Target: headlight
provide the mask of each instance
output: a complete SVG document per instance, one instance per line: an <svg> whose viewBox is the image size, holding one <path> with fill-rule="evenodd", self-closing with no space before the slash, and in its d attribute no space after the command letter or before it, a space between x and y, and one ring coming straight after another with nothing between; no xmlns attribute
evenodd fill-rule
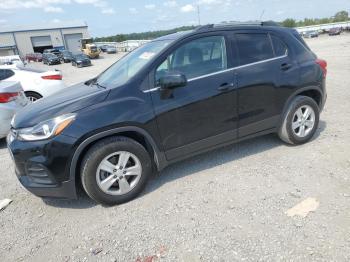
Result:
<svg viewBox="0 0 350 262"><path fill-rule="evenodd" d="M58 135L70 124L75 120L76 114L65 114L49 120L44 121L40 123L33 127L21 129L18 129L17 132L18 139L24 141L31 141L44 140Z"/></svg>

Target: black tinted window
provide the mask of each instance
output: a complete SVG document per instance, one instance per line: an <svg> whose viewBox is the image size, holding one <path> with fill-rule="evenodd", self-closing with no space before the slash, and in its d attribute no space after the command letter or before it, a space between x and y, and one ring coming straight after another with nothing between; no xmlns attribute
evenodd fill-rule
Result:
<svg viewBox="0 0 350 262"><path fill-rule="evenodd" d="M273 52L269 37L267 34L249 34L243 33L245 34L236 34L237 43L238 47L240 60L240 64L243 65L260 61L268 59L273 58Z"/></svg>
<svg viewBox="0 0 350 262"><path fill-rule="evenodd" d="M225 40L224 36L211 36L209 37L205 37L191 41L181 46L164 61L156 70L156 80L159 80L167 71L177 71L183 73L189 79L197 77L227 69L227 60Z"/></svg>
<svg viewBox="0 0 350 262"><path fill-rule="evenodd" d="M271 39L272 39L273 46L275 53L276 56L283 56L288 54L288 50L286 45L280 38L273 35L271 35Z"/></svg>
<svg viewBox="0 0 350 262"><path fill-rule="evenodd" d="M0 81L9 78L14 75L14 72L12 70L6 69L0 69Z"/></svg>

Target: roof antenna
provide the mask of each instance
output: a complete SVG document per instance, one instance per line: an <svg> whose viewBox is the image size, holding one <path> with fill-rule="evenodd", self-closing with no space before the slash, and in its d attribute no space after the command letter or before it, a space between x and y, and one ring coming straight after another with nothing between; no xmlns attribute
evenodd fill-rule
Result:
<svg viewBox="0 0 350 262"><path fill-rule="evenodd" d="M265 12L265 9L264 9L261 14L259 20L260 21L262 21L262 18Z"/></svg>
<svg viewBox="0 0 350 262"><path fill-rule="evenodd" d="M200 18L200 8L198 4L197 7L197 11L198 21L198 25L202 24L201 23Z"/></svg>

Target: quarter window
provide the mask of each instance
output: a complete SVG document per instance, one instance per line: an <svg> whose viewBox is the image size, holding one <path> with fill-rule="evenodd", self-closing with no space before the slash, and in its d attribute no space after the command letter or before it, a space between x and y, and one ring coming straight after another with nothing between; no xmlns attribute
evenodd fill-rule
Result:
<svg viewBox="0 0 350 262"><path fill-rule="evenodd" d="M15 73L11 70L7 69L0 69L0 81L3 80L4 80L13 76L14 74Z"/></svg>
<svg viewBox="0 0 350 262"><path fill-rule="evenodd" d="M213 36L209 37L206 37L194 40L181 46L166 59L156 70L156 82L169 71L177 71L184 74L189 79L197 77L227 69L227 60L225 40L224 36Z"/></svg>
<svg viewBox="0 0 350 262"><path fill-rule="evenodd" d="M254 34L240 33L236 35L237 43L241 65L244 65L269 59L274 57L270 39L267 34Z"/></svg>
<svg viewBox="0 0 350 262"><path fill-rule="evenodd" d="M273 35L271 35L272 42L276 57L277 56L283 56L288 54L288 49L286 45L280 38Z"/></svg>

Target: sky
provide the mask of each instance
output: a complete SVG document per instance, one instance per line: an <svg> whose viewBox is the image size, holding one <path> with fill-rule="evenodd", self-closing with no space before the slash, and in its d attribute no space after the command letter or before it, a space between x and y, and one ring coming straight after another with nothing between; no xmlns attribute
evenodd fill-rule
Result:
<svg viewBox="0 0 350 262"><path fill-rule="evenodd" d="M201 24L216 23L224 21L240 21L259 20L262 15L262 20L270 20L281 21L287 18L299 19L329 17L334 15L337 11L344 10L350 12L350 0L125 0L121 1L103 0L0 0L0 28L26 25L49 24L58 24L64 22L84 21L88 25L90 34L94 37L99 36L106 36L124 33L140 32L167 29L185 25L198 25L197 7L199 7Z"/></svg>

